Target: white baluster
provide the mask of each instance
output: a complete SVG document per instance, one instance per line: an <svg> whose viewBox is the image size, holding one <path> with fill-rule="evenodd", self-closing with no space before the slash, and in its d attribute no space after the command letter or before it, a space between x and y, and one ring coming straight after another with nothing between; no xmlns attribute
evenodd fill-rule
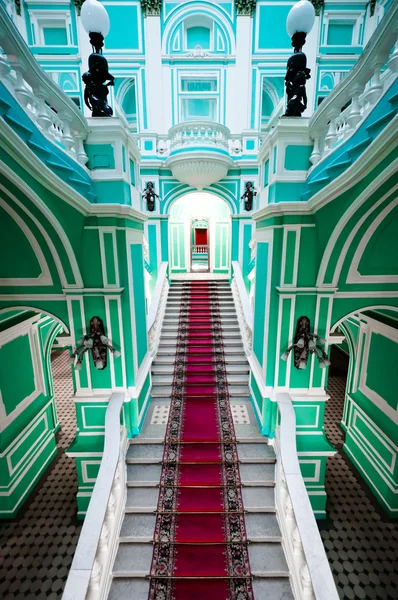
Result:
<svg viewBox="0 0 398 600"><path fill-rule="evenodd" d="M102 566L97 557L94 562L89 585L88 596L88 600L97 600L99 597L100 585L102 570Z"/></svg>
<svg viewBox="0 0 398 600"><path fill-rule="evenodd" d="M394 48L394 50L389 59L388 66L389 70L395 73L398 72L398 42L397 42Z"/></svg>
<svg viewBox="0 0 398 600"><path fill-rule="evenodd" d="M88 158L86 153L84 149L84 147L82 135L74 131L73 133L74 143L75 147L76 157L79 163L84 166L88 162Z"/></svg>
<svg viewBox="0 0 398 600"><path fill-rule="evenodd" d="M27 109L29 105L32 105L32 95L28 89L26 85L21 71L15 66L16 79L16 83L14 88L15 94L18 100L23 107Z"/></svg>
<svg viewBox="0 0 398 600"><path fill-rule="evenodd" d="M321 158L320 145L320 139L321 138L317 137L314 140L314 145L312 153L310 157L310 161L313 166L314 166L319 162Z"/></svg>
<svg viewBox="0 0 398 600"><path fill-rule="evenodd" d="M305 563L300 570L300 580L302 585L303 593L303 597L307 600L315 600L311 578L307 564Z"/></svg>
<svg viewBox="0 0 398 600"><path fill-rule="evenodd" d="M336 120L338 115L339 114L335 112L331 114L329 128L327 134L325 138L325 144L326 148L331 149L337 138L336 125Z"/></svg>
<svg viewBox="0 0 398 600"><path fill-rule="evenodd" d="M44 93L40 90L35 90L34 93L39 102L39 107L38 112L36 116L36 120L41 129L46 133L50 133L50 130L53 126L53 121L50 117L49 113L49 109L45 102L45 98Z"/></svg>
<svg viewBox="0 0 398 600"><path fill-rule="evenodd" d="M4 78L9 74L10 70L10 66L5 55L2 52L0 55L0 79Z"/></svg>
<svg viewBox="0 0 398 600"><path fill-rule="evenodd" d="M366 94L367 99L371 105L373 105L378 101L381 96L383 91L383 87L380 81L380 76L381 74L380 69L382 65L379 64L375 66L375 70L371 81L371 85L368 90Z"/></svg>
<svg viewBox="0 0 398 600"><path fill-rule="evenodd" d="M353 131L362 119L362 117L359 102L359 97L363 90L363 86L356 86L353 91L352 98L352 102L350 107L350 111L347 120L349 130Z"/></svg>
<svg viewBox="0 0 398 600"><path fill-rule="evenodd" d="M62 136L61 140L66 149L71 154L74 147L75 143L71 133L70 124L71 126L71 118L65 113L61 113L60 117L62 121L61 128L62 126ZM76 147L75 152L76 154Z"/></svg>

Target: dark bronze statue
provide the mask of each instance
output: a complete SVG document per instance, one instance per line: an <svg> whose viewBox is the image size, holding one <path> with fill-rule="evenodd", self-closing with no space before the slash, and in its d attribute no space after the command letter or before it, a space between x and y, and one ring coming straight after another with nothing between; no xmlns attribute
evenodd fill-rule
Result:
<svg viewBox="0 0 398 600"><path fill-rule="evenodd" d="M143 198L145 198L147 205L147 210L151 212L153 212L155 208L155 198L159 198L159 196L155 193L153 183L149 181L147 184L147 186L142 195Z"/></svg>
<svg viewBox="0 0 398 600"><path fill-rule="evenodd" d="M107 98L109 91L108 86L114 86L114 77L108 72L108 63L105 57L99 53L92 53L89 57L89 70L83 74L82 79L85 84L84 99L87 106L92 112L92 117L109 117L113 115L112 109L107 102Z"/></svg>
<svg viewBox="0 0 398 600"><path fill-rule="evenodd" d="M254 188L253 183L249 180L246 184L245 191L241 198L245 200L244 202L246 211L251 211L253 207L253 200L257 193Z"/></svg>
<svg viewBox="0 0 398 600"><path fill-rule="evenodd" d="M284 116L295 117L301 117L301 115L307 107L307 98L305 85L306 80L310 78L310 69L307 68L307 61L306 56L302 51L302 47L305 42L305 33L295 33L292 38L292 44L294 48L294 53L289 59L287 65L287 72L285 78L285 85L287 97L287 106Z"/></svg>

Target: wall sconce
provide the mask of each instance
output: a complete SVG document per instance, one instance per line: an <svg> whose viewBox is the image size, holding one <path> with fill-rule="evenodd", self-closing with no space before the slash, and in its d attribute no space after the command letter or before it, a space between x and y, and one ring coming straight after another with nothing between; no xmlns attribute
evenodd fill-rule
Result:
<svg viewBox="0 0 398 600"><path fill-rule="evenodd" d="M105 336L104 323L100 317L93 317L90 321L90 332L77 341L77 347L71 356L70 361L76 370L82 370L83 355L90 349L95 367L99 370L104 370L107 365L107 349L109 349L113 354L115 358L120 357L120 352L116 350L109 344L109 339Z"/></svg>
<svg viewBox="0 0 398 600"><path fill-rule="evenodd" d="M314 354L315 353L318 359L320 368L325 368L326 366L330 366L331 363L325 351L318 344L324 345L326 340L310 332L310 321L308 317L303 316L298 319L295 332L294 342L284 353L281 357L285 362L288 358L291 351L294 350L294 364L297 369L305 369L309 355Z"/></svg>

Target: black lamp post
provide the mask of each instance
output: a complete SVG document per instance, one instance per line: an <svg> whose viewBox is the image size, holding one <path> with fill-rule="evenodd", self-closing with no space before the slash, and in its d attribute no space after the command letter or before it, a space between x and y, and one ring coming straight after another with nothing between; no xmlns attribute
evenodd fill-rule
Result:
<svg viewBox="0 0 398 600"><path fill-rule="evenodd" d="M305 43L307 34L311 31L315 18L315 10L313 4L308 0L300 0L291 9L287 18L287 31L292 40L292 45L294 48L294 53L289 59L287 65L287 72L285 78L285 85L287 98L286 113L282 116L296 117L300 117L307 107L306 80L310 78L310 69L307 68L307 60L306 55L302 52L302 48Z"/></svg>
<svg viewBox="0 0 398 600"><path fill-rule="evenodd" d="M107 101L109 91L108 87L114 85L114 78L108 71L108 63L102 52L105 38L109 31L110 26L109 17L107 12L103 5L96 0L86 0L82 6L80 15L83 27L89 35L91 45L94 52L89 56L88 64L89 70L81 76L85 84L84 99L86 105L92 112L92 117L108 117L112 116L113 112Z"/></svg>

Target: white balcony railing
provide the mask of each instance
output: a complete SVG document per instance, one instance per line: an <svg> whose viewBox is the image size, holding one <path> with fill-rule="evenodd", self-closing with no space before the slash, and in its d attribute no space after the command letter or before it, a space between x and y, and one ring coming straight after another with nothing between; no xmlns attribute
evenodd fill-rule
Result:
<svg viewBox="0 0 398 600"><path fill-rule="evenodd" d="M101 600L107 597L111 581L111 570L116 554L120 530L124 514L126 491L126 466L125 459L128 442L126 428L120 425L120 415L125 397L124 393L114 393L110 398L105 417L105 437L103 454L99 471L73 560L63 595L63 600Z"/></svg>
<svg viewBox="0 0 398 600"><path fill-rule="evenodd" d="M176 149L194 145L199 146L214 146L222 148L228 151L229 146L228 144L230 137L230 131L226 126L210 121L193 121L179 124L172 127L169 131L170 149L171 151Z"/></svg>
<svg viewBox="0 0 398 600"><path fill-rule="evenodd" d="M252 349L253 333L254 321L253 312L250 303L249 297L244 284L241 268L237 261L232 262L233 277L231 286L237 312L239 325L243 342L245 352L248 357L251 355Z"/></svg>
<svg viewBox="0 0 398 600"><path fill-rule="evenodd" d="M338 600L339 597L322 541L302 476L297 454L296 439L296 420L294 407L288 394L275 394L280 416L280 423L276 428L274 445L277 458L276 469L276 485L275 490L277 511L277 515L282 534L282 542L289 566L295 598L299 600Z"/></svg>
<svg viewBox="0 0 398 600"><path fill-rule="evenodd" d="M152 297L147 319L147 326L149 349L152 358L156 355L161 333L168 295L169 285L167 276L168 262L162 262L159 271L154 291Z"/></svg>
<svg viewBox="0 0 398 600"><path fill-rule="evenodd" d="M207 254L208 252L208 246L206 245L194 245L192 248L192 253L195 254Z"/></svg>
<svg viewBox="0 0 398 600"><path fill-rule="evenodd" d="M17 29L8 15L4 7L0 3L0 79L47 138L60 144L66 152L82 165L86 165L87 159L83 144L87 136L88 128L86 120L82 113L76 105L41 68L34 57Z"/></svg>
<svg viewBox="0 0 398 600"><path fill-rule="evenodd" d="M389 86L394 82L398 68L398 2L393 2L375 31L355 65L320 105L310 120L309 127L309 133L314 142L314 148L310 159L313 166L323 159L337 146L353 134L360 125ZM389 54L394 46L393 53Z"/></svg>

